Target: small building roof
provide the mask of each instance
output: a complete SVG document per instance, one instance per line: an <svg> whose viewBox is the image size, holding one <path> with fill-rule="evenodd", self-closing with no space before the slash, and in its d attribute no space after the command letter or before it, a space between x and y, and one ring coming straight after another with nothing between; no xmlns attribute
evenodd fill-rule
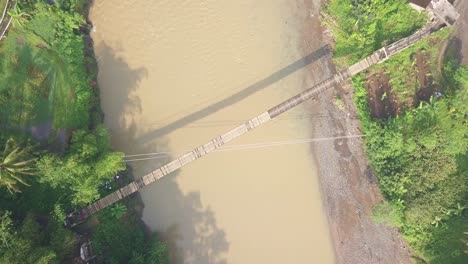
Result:
<svg viewBox="0 0 468 264"><path fill-rule="evenodd" d="M408 1L414 4L423 8L426 8L429 4L432 1L430 0L412 0Z"/></svg>

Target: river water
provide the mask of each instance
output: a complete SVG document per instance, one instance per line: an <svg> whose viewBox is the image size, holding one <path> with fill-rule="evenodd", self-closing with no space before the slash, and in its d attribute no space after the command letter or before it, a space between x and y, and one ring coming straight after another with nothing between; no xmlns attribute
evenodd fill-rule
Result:
<svg viewBox="0 0 468 264"><path fill-rule="evenodd" d="M304 19L318 19L317 9L306 10L302 1L288 0L156 0L122 1L100 0L93 4L90 15L94 28L92 35L99 67L99 82L105 122L111 133L114 148L127 154L136 177L142 176L182 152L197 146L305 88L304 65L317 59L321 51L304 58L299 49ZM140 193L144 203L143 220L151 229L159 231L170 246L172 259L176 263L333 263L332 249L318 185L317 170L308 144L289 144L294 140L308 139L311 125L306 109L299 107L228 145L229 150L213 153L148 187ZM274 147L269 143L278 141L286 141Z"/></svg>

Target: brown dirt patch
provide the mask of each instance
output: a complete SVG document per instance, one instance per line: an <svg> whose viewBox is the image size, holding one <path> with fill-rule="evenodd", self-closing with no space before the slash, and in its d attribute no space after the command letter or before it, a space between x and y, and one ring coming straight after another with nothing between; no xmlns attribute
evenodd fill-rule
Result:
<svg viewBox="0 0 468 264"><path fill-rule="evenodd" d="M428 102L435 92L440 90L437 84L435 84L434 79L431 73L431 60L430 53L423 50L418 50L410 56L410 60L414 62L414 67L407 75L406 87L408 87L408 94L402 99L398 93L393 90L390 81L390 76L386 74L384 69L377 70L368 74L365 87L367 91L368 95L367 99L371 114L373 118L385 120L390 117L394 117L400 114L406 109L417 107L421 101Z"/></svg>
<svg viewBox="0 0 468 264"><path fill-rule="evenodd" d="M424 52L420 50L416 52L416 60L417 78L419 86L418 90L416 91L415 102L414 107L418 105L422 101L429 101L437 87L433 83L433 79L431 75L430 64L430 58L428 53L424 53Z"/></svg>
<svg viewBox="0 0 468 264"><path fill-rule="evenodd" d="M385 119L389 117L394 117L401 112L403 107L401 103L397 98L397 96L392 93L391 86L389 82L389 76L382 71L384 70L380 70L368 76L368 81L365 87L368 93L368 103L372 118Z"/></svg>

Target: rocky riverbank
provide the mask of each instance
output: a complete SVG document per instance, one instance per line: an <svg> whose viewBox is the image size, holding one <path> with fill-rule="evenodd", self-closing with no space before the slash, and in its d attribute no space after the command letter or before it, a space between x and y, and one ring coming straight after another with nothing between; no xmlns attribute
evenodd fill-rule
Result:
<svg viewBox="0 0 468 264"><path fill-rule="evenodd" d="M374 223L371 218L372 207L382 199L375 177L370 167L360 138L315 142L311 144L311 149L317 161L319 169L321 191L325 210L327 216L335 254L335 263L411 263L411 255L409 248L397 229ZM352 98L353 89L351 84L345 84L322 94L317 98L308 103L307 108L315 115L328 117L311 120L313 127L312 138L352 135L361 135L360 124ZM329 41L330 37L326 29L320 25L319 20L311 18L305 21L303 32L304 32L303 54L307 54ZM309 75L306 81L310 86L335 73L335 68L330 56L321 59L318 63L308 66ZM307 1L311 12L311 17L319 15L320 0ZM316 32L323 32L317 36Z"/></svg>

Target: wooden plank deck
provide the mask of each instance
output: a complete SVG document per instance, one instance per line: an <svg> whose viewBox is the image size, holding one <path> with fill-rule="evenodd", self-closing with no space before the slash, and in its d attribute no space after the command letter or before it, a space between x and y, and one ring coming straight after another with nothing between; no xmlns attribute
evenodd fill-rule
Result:
<svg viewBox="0 0 468 264"><path fill-rule="evenodd" d="M89 216L110 205L136 192L142 188L154 182L189 163L196 160L221 147L225 144L239 137L253 129L265 123L309 99L338 84L348 79L352 76L363 71L372 66L386 60L390 57L405 49L433 32L435 23L431 23L422 29L408 37L404 38L377 51L343 71L340 72L299 94L290 98L255 117L198 147L137 180L125 186L103 198L85 207L78 211L84 215Z"/></svg>

